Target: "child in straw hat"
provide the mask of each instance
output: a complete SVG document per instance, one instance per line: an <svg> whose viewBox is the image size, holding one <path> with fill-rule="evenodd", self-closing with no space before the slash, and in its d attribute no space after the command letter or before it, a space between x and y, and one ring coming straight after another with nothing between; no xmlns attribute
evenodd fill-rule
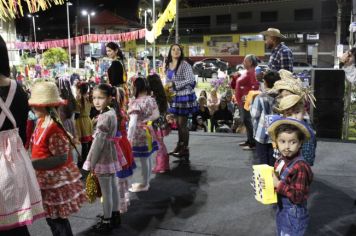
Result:
<svg viewBox="0 0 356 236"><path fill-rule="evenodd" d="M43 200L43 204L46 214L46 220L51 229L52 233L57 236L59 231L61 235L72 235L71 227L68 218L73 213L78 212L81 206L86 200L85 194L81 180L81 175L79 170L73 162L72 159L70 144L71 140L61 123L56 109L65 102L60 98L58 90L55 83L49 82L38 82L33 86L29 103L38 119L31 143L32 157L32 163L36 171L36 175L40 186Z"/></svg>
<svg viewBox="0 0 356 236"><path fill-rule="evenodd" d="M278 197L276 216L277 235L286 235L301 236L305 233L309 220L309 216L307 208L307 201L309 192L309 188L313 178L313 174L308 164L301 155L301 149L302 143L310 138L311 132L305 124L298 120L290 118L282 118L278 115L273 117L271 125L268 128L268 132L273 141L276 142L278 150L281 152L282 156L275 164L275 171L273 174L273 184L276 190Z"/></svg>
<svg viewBox="0 0 356 236"><path fill-rule="evenodd" d="M282 98L279 104L275 109L278 113L283 115L284 117L293 118L304 122L308 129L312 131L310 140L304 142L302 146L302 152L303 158L307 161L310 166L313 166L315 158L316 149L317 143L315 135L315 131L311 128L311 124L305 118L305 106L303 98L297 95L292 94Z"/></svg>

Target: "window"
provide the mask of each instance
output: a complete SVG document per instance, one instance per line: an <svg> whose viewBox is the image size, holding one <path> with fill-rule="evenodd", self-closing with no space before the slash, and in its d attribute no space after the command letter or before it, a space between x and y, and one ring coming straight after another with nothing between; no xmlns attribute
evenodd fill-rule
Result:
<svg viewBox="0 0 356 236"><path fill-rule="evenodd" d="M252 19L252 12L239 12L237 17L239 20L243 20Z"/></svg>
<svg viewBox="0 0 356 236"><path fill-rule="evenodd" d="M274 22L278 21L278 12L276 11L269 11L267 12L261 12L261 22Z"/></svg>
<svg viewBox="0 0 356 236"><path fill-rule="evenodd" d="M230 25L231 23L231 15L217 15L216 17L216 21L217 25Z"/></svg>
<svg viewBox="0 0 356 236"><path fill-rule="evenodd" d="M209 33L210 21L210 16L201 16L197 17L192 17L180 18L179 21L179 26L180 30L183 29L182 34L187 34L187 33L186 29L190 29L189 30L194 32L194 34L206 32L208 31Z"/></svg>
<svg viewBox="0 0 356 236"><path fill-rule="evenodd" d="M309 21L313 20L313 9L296 9L294 12L294 17L295 21Z"/></svg>

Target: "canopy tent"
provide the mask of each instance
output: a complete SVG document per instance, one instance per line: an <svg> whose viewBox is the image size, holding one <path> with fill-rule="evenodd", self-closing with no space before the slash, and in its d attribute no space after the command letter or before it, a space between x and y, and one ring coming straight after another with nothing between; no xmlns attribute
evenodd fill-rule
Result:
<svg viewBox="0 0 356 236"><path fill-rule="evenodd" d="M33 13L37 12L41 10L43 11L47 9L53 5L59 5L64 4L65 0L1 0L0 3L0 20L6 21L7 20L12 19L23 16L24 14L24 10L23 8L27 6L29 13Z"/></svg>

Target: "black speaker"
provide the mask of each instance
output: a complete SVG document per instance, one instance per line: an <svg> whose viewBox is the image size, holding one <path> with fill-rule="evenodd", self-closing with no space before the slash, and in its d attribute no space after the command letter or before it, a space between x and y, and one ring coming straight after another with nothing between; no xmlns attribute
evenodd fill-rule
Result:
<svg viewBox="0 0 356 236"><path fill-rule="evenodd" d="M345 82L345 74L343 70L333 69L327 69L316 69L312 70L312 87L316 101L316 108L311 110L311 117L316 129L317 137L324 138L342 139L342 132L344 112L344 104Z"/></svg>

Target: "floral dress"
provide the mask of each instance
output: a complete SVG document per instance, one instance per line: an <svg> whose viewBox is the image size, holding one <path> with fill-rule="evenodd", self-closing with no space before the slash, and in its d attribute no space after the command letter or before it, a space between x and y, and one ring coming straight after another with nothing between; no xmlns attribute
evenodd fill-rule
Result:
<svg viewBox="0 0 356 236"><path fill-rule="evenodd" d="M158 150L158 144L156 140L155 133L152 127L152 122L151 118L154 113L159 113L157 104L155 99L149 96L143 96L138 98L131 101L129 105L128 115L137 114L138 117L137 120L136 128L133 134L132 143L132 148L134 157L142 158L146 158L151 156L151 154Z"/></svg>
<svg viewBox="0 0 356 236"><path fill-rule="evenodd" d="M68 154L68 158L65 164L50 170L36 170L37 179L40 187L43 200L43 205L46 212L46 217L51 218L67 218L72 214L79 211L82 204L86 201L86 197L82 182L81 181L81 174L77 166L73 163L69 141L64 132L54 121L45 127L42 126L44 120L40 119L33 135L32 143L32 159L43 159L61 155Z"/></svg>

